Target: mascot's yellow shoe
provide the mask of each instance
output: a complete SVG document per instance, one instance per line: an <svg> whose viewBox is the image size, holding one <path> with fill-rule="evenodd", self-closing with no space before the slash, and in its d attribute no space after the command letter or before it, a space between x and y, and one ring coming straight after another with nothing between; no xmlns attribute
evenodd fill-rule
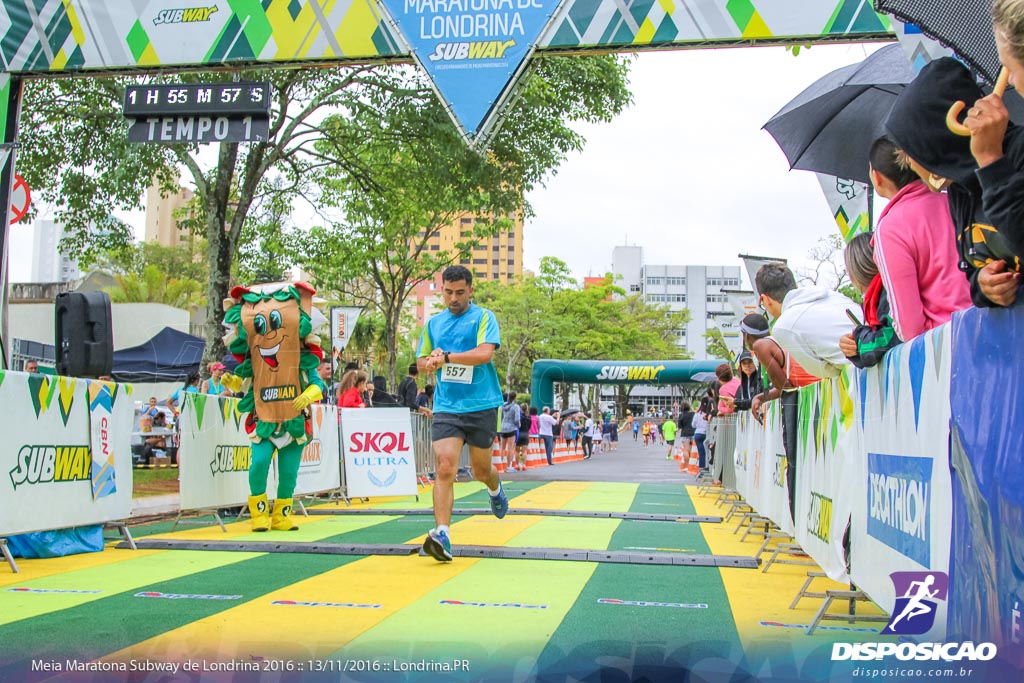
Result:
<svg viewBox="0 0 1024 683"><path fill-rule="evenodd" d="M273 513L271 520L271 529L279 531L291 531L298 530L298 526L294 524L290 517L292 506L292 499L278 499L275 501Z"/></svg>
<svg viewBox="0 0 1024 683"><path fill-rule="evenodd" d="M265 532L271 527L271 521L269 515L269 503L266 493L256 496L248 496L248 507L251 517L252 530L258 532Z"/></svg>

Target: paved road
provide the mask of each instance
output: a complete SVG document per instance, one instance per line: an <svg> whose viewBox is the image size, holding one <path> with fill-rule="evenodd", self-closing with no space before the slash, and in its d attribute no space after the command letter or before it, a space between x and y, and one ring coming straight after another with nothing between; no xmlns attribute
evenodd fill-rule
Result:
<svg viewBox="0 0 1024 683"><path fill-rule="evenodd" d="M695 478L679 470L678 462L666 459L668 447L660 445L644 448L642 441L634 443L631 435L624 441L620 440L618 450L593 455L592 459L533 469L523 472L502 474L503 480L518 481L596 481L650 483L656 482L675 483L693 483Z"/></svg>

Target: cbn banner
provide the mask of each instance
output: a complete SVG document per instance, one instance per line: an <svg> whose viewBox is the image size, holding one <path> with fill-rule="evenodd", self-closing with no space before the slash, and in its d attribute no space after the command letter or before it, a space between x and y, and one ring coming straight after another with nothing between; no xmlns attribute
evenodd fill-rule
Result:
<svg viewBox="0 0 1024 683"><path fill-rule="evenodd" d="M90 409L89 385L104 385L84 379L0 371L0 398L3 441L0 445L0 536L94 524L128 518L130 514L133 482L130 443L134 410L130 385L107 385L107 397L96 414L98 424L92 429L93 413ZM106 454L93 452L95 445L106 450ZM94 496L94 473L98 485ZM103 465L97 470L93 460Z"/></svg>
<svg viewBox="0 0 1024 683"><path fill-rule="evenodd" d="M1024 339L1024 306L1010 309L969 309L955 315L952 322L952 408L953 530L949 616L949 636L998 644L1000 658L1024 669L1024 478L1024 394L1020 380L1020 354Z"/></svg>
<svg viewBox="0 0 1024 683"><path fill-rule="evenodd" d="M855 492L851 526L851 579L881 607L891 614L896 605L896 590L891 572L949 571L952 516L949 453L951 334L948 323L889 351L881 365L856 372L855 405L856 425L861 431L862 446L854 453L859 461L847 485ZM947 603L939 600L934 626L923 638L942 638L945 633ZM980 390L965 401L976 402L986 390ZM981 423L990 425L992 417L986 414Z"/></svg>
<svg viewBox="0 0 1024 683"><path fill-rule="evenodd" d="M850 519L855 491L848 485L856 471L856 452L859 447L858 432L854 427L854 401L850 389L855 377L855 370L848 366L839 377L809 385L800 389L797 460L796 537L799 544L833 580L844 582L848 581L843 540Z"/></svg>
<svg viewBox="0 0 1024 683"><path fill-rule="evenodd" d="M369 497L417 495L415 463L410 413L406 408L341 409L344 459L347 493L351 497Z"/></svg>
<svg viewBox="0 0 1024 683"><path fill-rule="evenodd" d="M208 509L244 504L249 494L248 474L251 460L251 442L244 428L245 414L238 411L238 399L215 397L189 392L181 412L181 445L179 451L181 510ZM338 427L338 408L314 403L310 408L313 432L303 451L294 495L304 495L336 489L340 486ZM268 495L273 499L277 485L276 458L268 480Z"/></svg>

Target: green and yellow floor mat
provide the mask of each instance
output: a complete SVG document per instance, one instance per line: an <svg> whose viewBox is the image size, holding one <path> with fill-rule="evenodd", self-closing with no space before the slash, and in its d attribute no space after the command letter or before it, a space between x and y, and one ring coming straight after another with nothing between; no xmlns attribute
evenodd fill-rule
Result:
<svg viewBox="0 0 1024 683"><path fill-rule="evenodd" d="M131 550L109 547L101 553L46 560L19 560L20 575L0 567L0 681L41 680L496 680L686 680L687 672L731 680L804 666L802 651L814 652L837 640L877 639L878 626L824 629L809 637L799 628L811 622L819 602L805 599L795 611L787 608L806 576L806 569L781 564L770 569L545 560L457 558L446 565L420 555L358 555L206 550ZM499 521L489 514L458 515L451 522L453 545L622 551L652 555L752 556L761 539L740 542L734 523L651 520L644 516L724 515L724 509L680 485L567 482L505 484L512 508L637 513L628 519L512 514ZM351 509L374 509L378 513L297 516L298 532L251 533L248 520L227 524L227 534L214 524L173 531L167 523L133 529L136 538L273 543L421 544L433 517L400 512L430 506L429 490L415 504L409 499L354 502ZM455 508L487 508L487 492L479 483L457 484ZM103 670L105 678L74 678L93 674L67 670L76 666ZM345 512L343 503L323 506Z"/></svg>

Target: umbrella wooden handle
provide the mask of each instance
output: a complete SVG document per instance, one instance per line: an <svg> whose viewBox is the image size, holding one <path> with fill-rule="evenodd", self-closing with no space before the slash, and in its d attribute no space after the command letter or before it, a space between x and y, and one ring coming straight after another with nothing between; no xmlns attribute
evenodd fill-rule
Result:
<svg viewBox="0 0 1024 683"><path fill-rule="evenodd" d="M971 136L969 128L959 122L958 118L960 114L967 105L962 101L957 101L949 109L946 116L946 124L948 129L955 134L962 136ZM1004 66L1000 71L997 80L993 89L993 94L1002 97L1008 83L1009 72Z"/></svg>

